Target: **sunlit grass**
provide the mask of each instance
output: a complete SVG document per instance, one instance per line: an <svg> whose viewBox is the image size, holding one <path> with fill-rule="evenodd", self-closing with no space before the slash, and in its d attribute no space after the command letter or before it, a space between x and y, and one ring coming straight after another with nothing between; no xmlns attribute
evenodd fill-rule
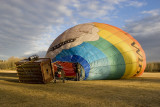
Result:
<svg viewBox="0 0 160 107"><path fill-rule="evenodd" d="M36 107L45 106L64 106L73 107L78 106L82 107L87 106L96 107L94 106L101 107L113 106L116 107L136 106L153 107L159 107L160 105L160 73L146 73L141 77L125 80L107 80L85 81L66 81L66 83L62 83L62 81L58 81L58 83L54 84L52 82L48 84L29 84L19 83L17 77L15 73L8 73L0 72L0 105L3 106L38 106Z"/></svg>

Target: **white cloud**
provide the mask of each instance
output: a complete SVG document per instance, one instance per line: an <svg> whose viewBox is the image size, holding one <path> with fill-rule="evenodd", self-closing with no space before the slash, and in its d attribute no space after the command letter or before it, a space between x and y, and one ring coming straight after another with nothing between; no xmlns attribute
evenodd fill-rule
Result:
<svg viewBox="0 0 160 107"><path fill-rule="evenodd" d="M159 9L155 9L155 10L144 11L141 13L146 14L148 14L154 16L156 16L160 14L160 10Z"/></svg>
<svg viewBox="0 0 160 107"><path fill-rule="evenodd" d="M149 18L149 16L137 21L134 21L128 23L128 25L127 23L123 29L133 36L133 37L139 41L142 46L142 47L146 53L147 61L160 61L160 55L159 57L160 49L160 41L159 43L160 37L160 16L158 15L156 16L150 16Z"/></svg>
<svg viewBox="0 0 160 107"><path fill-rule="evenodd" d="M20 55L27 54L41 50L41 49L44 50L44 48L49 48L46 46L50 44L49 43L44 41L46 37L48 39L45 41L49 41L49 39L53 40L57 35L51 37L53 39L44 36L49 35L52 33L56 30L56 26L60 25L64 23L64 18L72 16L72 11L68 6L68 2L65 0L60 0L62 1L57 0L51 1L37 0L31 1L33 0L14 0L10 1L6 0L1 0L0 3L1 4L0 9L0 52L2 55L0 56L1 58L4 53L6 56L15 56ZM52 26L54 25L55 26L54 30L53 30Z"/></svg>
<svg viewBox="0 0 160 107"><path fill-rule="evenodd" d="M74 14L82 17L85 18L93 19L107 17L103 19L110 19L111 15L115 13L117 8L121 7L130 6L137 7L141 7L147 4L144 2L139 1L135 0L134 1L130 0L131 1L123 0L89 0L81 2L77 0L78 1L73 0L72 3L74 10L71 12Z"/></svg>
<svg viewBox="0 0 160 107"><path fill-rule="evenodd" d="M134 21L133 19L129 19L125 20L126 23L130 23Z"/></svg>
<svg viewBox="0 0 160 107"><path fill-rule="evenodd" d="M0 60L4 60L8 59L8 56L0 54Z"/></svg>
<svg viewBox="0 0 160 107"><path fill-rule="evenodd" d="M72 26L79 23L89 21L93 21L94 19L107 21L112 19L112 18L116 17L117 13L116 9L120 7L121 6L125 6L131 1L123 0L0 0L0 5L1 3L0 10L0 54L8 56L15 56L32 53L40 51L46 51L52 41L69 26ZM135 6L134 4L138 3L138 6L142 6L142 3L137 2L135 3L131 2L130 5Z"/></svg>
<svg viewBox="0 0 160 107"><path fill-rule="evenodd" d="M110 12L116 9L115 6L119 5L127 0L100 0L102 1L94 0L88 0L84 2L79 3L81 2L79 1L74 1L73 4L72 4L75 9L76 12L77 10L76 14L80 15L81 17L94 19L97 18L102 18L108 16L106 19L110 18L109 17Z"/></svg>
<svg viewBox="0 0 160 107"><path fill-rule="evenodd" d="M159 33L160 35L160 29L159 31L160 27L160 16L154 16L150 17L147 17L139 21L132 21L132 22L127 24L124 28L124 29L128 29L126 30L135 36L142 36L144 37L154 35L157 33ZM157 36L159 36L158 34Z"/></svg>
<svg viewBox="0 0 160 107"><path fill-rule="evenodd" d="M130 6L138 7L142 7L142 6L146 5L146 2L134 1L129 1L127 5Z"/></svg>
<svg viewBox="0 0 160 107"><path fill-rule="evenodd" d="M29 55L34 53L36 53L31 51L27 51L23 53L25 54L23 55Z"/></svg>
<svg viewBox="0 0 160 107"><path fill-rule="evenodd" d="M4 55L0 54L0 57L6 57L8 56Z"/></svg>

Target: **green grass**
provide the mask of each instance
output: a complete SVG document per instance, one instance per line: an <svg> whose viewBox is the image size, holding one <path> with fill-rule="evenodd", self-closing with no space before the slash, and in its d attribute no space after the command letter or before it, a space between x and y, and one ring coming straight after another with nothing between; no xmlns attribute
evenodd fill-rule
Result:
<svg viewBox="0 0 160 107"><path fill-rule="evenodd" d="M86 81L66 81L66 83L61 83L63 82L59 81L55 84L51 83L47 84L29 84L19 83L17 78L16 73L0 71L0 106L2 107L19 106L19 107L24 106L45 107L43 106L76 107L160 107L160 73L146 73L141 77L125 80L106 80Z"/></svg>

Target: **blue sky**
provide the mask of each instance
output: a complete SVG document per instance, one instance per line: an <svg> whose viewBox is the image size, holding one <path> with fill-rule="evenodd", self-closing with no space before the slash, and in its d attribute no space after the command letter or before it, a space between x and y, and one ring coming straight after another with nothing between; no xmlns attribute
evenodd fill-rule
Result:
<svg viewBox="0 0 160 107"><path fill-rule="evenodd" d="M43 56L50 45L57 36L67 29L74 26L78 24L92 22L99 22L113 25L118 27L129 33L136 39L139 41L146 53L147 61L160 61L160 41L159 43L160 37L160 0L33 0L1 0L0 3L0 59L6 59L12 56L21 57L37 53L41 56Z"/></svg>

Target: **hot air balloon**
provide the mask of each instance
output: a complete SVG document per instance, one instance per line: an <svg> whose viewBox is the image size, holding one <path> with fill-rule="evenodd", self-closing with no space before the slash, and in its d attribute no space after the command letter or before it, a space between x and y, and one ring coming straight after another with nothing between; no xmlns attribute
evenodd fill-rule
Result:
<svg viewBox="0 0 160 107"><path fill-rule="evenodd" d="M92 23L79 24L65 31L60 35L56 38L50 46L45 56L52 59L52 63L59 61L59 62L78 63L82 66L83 70L81 76L83 76L83 80L97 80L118 79L122 79L134 77L142 75L144 71L146 64L146 59L144 51L138 41L134 39L131 35L116 27L108 24L94 22ZM67 65L63 65L63 67L67 69Z"/></svg>

